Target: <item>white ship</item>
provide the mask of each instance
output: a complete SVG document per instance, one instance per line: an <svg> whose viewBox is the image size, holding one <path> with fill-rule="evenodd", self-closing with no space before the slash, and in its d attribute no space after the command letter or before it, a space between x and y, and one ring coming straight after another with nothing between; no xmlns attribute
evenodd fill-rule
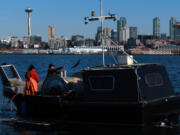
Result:
<svg viewBox="0 0 180 135"><path fill-rule="evenodd" d="M57 50L53 50L53 54L64 54L62 53L69 54L95 54L102 53L102 48L90 47L74 47L70 48L66 48ZM107 52L107 49L104 49L105 52Z"/></svg>

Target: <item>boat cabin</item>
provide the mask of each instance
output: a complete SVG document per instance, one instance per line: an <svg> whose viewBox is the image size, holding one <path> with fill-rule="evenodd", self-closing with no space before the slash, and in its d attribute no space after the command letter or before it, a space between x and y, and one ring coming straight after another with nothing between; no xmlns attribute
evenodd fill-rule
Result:
<svg viewBox="0 0 180 135"><path fill-rule="evenodd" d="M108 101L115 102L140 101L147 101L165 97L167 97L174 94L174 92L167 73L165 69L162 65L156 64L137 64L139 65L124 66L104 67L90 68L83 71L84 89L86 97L88 101L96 101L104 102Z"/></svg>

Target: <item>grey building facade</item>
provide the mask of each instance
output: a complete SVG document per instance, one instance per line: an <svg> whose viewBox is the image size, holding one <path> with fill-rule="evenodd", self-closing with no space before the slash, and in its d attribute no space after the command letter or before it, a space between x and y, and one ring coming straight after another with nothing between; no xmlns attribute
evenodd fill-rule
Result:
<svg viewBox="0 0 180 135"><path fill-rule="evenodd" d="M96 38L95 36L96 42L99 42L100 44L101 34L102 30L100 26L97 28Z"/></svg>
<svg viewBox="0 0 180 135"><path fill-rule="evenodd" d="M116 29L112 29L111 34L111 38L115 43L117 40L117 30Z"/></svg>
<svg viewBox="0 0 180 135"><path fill-rule="evenodd" d="M111 28L107 27L105 27L103 32L104 36L111 37Z"/></svg>
<svg viewBox="0 0 180 135"><path fill-rule="evenodd" d="M17 36L13 36L12 38L11 36L11 47L14 48L18 48L19 46L19 38Z"/></svg>
<svg viewBox="0 0 180 135"><path fill-rule="evenodd" d="M111 37L111 28L107 27L104 27L103 30L103 34L104 38L103 42L104 40L103 45L110 45L111 43L110 39ZM96 35L95 39L96 37L96 41L100 46L101 34L102 30L100 26L99 28L98 26Z"/></svg>
<svg viewBox="0 0 180 135"><path fill-rule="evenodd" d="M131 27L129 28L130 34L130 38L132 38L137 39L138 37L138 32L137 27Z"/></svg>
<svg viewBox="0 0 180 135"><path fill-rule="evenodd" d="M80 41L84 40L84 36L80 35L72 35L71 39L72 41L73 42Z"/></svg>
<svg viewBox="0 0 180 135"><path fill-rule="evenodd" d="M30 43L30 36L24 36L23 39L23 45L29 45Z"/></svg>
<svg viewBox="0 0 180 135"><path fill-rule="evenodd" d="M121 27L121 29L119 31L119 42L127 42L129 38L130 34L129 32L129 28L127 27Z"/></svg>
<svg viewBox="0 0 180 135"><path fill-rule="evenodd" d="M174 26L174 40L180 40L180 22L176 22L176 24Z"/></svg>
<svg viewBox="0 0 180 135"><path fill-rule="evenodd" d="M118 27L126 27L126 24L127 22L125 17L121 17L119 21L118 19Z"/></svg>
<svg viewBox="0 0 180 135"><path fill-rule="evenodd" d="M62 37L56 39L56 42L55 49L66 48L67 42L65 37L64 36L60 36Z"/></svg>
<svg viewBox="0 0 180 135"><path fill-rule="evenodd" d="M71 39L73 46L84 46L85 45L84 36L80 35L72 35Z"/></svg>
<svg viewBox="0 0 180 135"><path fill-rule="evenodd" d="M85 46L91 47L95 46L95 40L93 39L85 39Z"/></svg>
<svg viewBox="0 0 180 135"><path fill-rule="evenodd" d="M129 38L128 41L127 46L126 44L127 49L136 48L136 46L140 44L140 40L139 39Z"/></svg>
<svg viewBox="0 0 180 135"><path fill-rule="evenodd" d="M166 33L161 33L161 39L166 40L167 38L167 37Z"/></svg>
<svg viewBox="0 0 180 135"><path fill-rule="evenodd" d="M170 39L173 40L175 39L175 30L174 26L176 23L176 19L173 17L172 16L169 22L169 31Z"/></svg>
<svg viewBox="0 0 180 135"><path fill-rule="evenodd" d="M160 34L160 21L159 17L155 17L153 20L153 35L154 37L159 39L161 35Z"/></svg>
<svg viewBox="0 0 180 135"><path fill-rule="evenodd" d="M111 45L111 28L107 27L106 26L103 30L103 34L105 38L103 41L104 41L103 45L108 45L106 46Z"/></svg>
<svg viewBox="0 0 180 135"><path fill-rule="evenodd" d="M42 41L42 37L39 35L33 35L31 36L30 37L30 42L32 42L34 44L40 44Z"/></svg>
<svg viewBox="0 0 180 135"><path fill-rule="evenodd" d="M63 36L59 37L61 38L54 38L56 39L53 38L49 40L49 45L50 49L54 49L57 50L61 48L65 48L67 44L67 41L65 37Z"/></svg>
<svg viewBox="0 0 180 135"><path fill-rule="evenodd" d="M121 34L121 29L126 27L126 22L127 24L126 19L125 17L121 17L120 20L117 21L117 41L121 42L119 41L122 41L120 39L122 38L120 32Z"/></svg>
<svg viewBox="0 0 180 135"><path fill-rule="evenodd" d="M49 25L48 28L48 40L55 39L56 37L56 27L53 25Z"/></svg>

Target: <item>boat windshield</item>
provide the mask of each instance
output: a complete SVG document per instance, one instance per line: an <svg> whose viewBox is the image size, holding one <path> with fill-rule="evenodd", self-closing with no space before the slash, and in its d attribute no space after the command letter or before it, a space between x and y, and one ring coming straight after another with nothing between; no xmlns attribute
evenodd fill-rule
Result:
<svg viewBox="0 0 180 135"><path fill-rule="evenodd" d="M167 73L164 67L162 66L161 66L153 65L155 66L145 67L138 69L139 81L139 85L143 101L144 100L151 100L164 97L168 97L169 95L173 95L174 93L172 86Z"/></svg>

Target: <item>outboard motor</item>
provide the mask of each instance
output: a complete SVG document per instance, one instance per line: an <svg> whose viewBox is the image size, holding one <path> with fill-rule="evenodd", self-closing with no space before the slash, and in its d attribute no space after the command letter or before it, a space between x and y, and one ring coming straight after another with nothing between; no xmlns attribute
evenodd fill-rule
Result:
<svg viewBox="0 0 180 135"><path fill-rule="evenodd" d="M52 75L52 76L47 78L44 82L42 86L41 93L44 95L63 95L64 92L68 91L68 83L66 83L64 79L57 75Z"/></svg>

